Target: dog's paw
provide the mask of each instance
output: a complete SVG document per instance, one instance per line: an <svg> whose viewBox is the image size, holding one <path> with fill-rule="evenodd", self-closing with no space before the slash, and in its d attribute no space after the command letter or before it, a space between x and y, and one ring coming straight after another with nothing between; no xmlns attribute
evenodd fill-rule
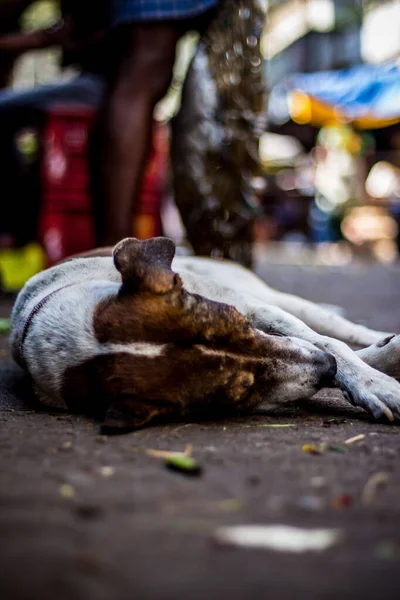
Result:
<svg viewBox="0 0 400 600"><path fill-rule="evenodd" d="M342 389L343 395L355 406L361 407L372 414L376 420L385 416L391 421L397 420L400 421L400 384L393 378L372 369L367 369L356 377Z"/></svg>
<svg viewBox="0 0 400 600"><path fill-rule="evenodd" d="M378 341L378 342L358 352L358 356L367 364L375 369L399 380L400 378L400 335L391 334Z"/></svg>
<svg viewBox="0 0 400 600"><path fill-rule="evenodd" d="M388 375L397 379L400 379L400 335L391 335L382 340L375 345L375 362L372 366Z"/></svg>

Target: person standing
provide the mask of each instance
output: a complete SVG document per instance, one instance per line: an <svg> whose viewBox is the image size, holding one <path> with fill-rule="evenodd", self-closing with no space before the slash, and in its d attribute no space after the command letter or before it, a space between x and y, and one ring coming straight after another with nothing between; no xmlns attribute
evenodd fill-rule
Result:
<svg viewBox="0 0 400 600"><path fill-rule="evenodd" d="M138 0L114 0L112 6L112 32L110 46L114 62L108 79L104 102L99 114L96 132L93 137L93 151L91 161L92 184L97 227L97 242L98 246L113 245L123 238L132 235L132 224L139 197L146 164L151 149L153 112L156 104L166 93L171 82L177 42L188 30L201 30L206 27L217 5L219 0L163 0L145 2Z"/></svg>

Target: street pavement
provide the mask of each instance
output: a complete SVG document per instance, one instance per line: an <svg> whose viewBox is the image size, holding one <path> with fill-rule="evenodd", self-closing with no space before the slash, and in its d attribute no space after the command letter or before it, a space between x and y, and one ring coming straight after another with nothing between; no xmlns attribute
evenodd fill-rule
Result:
<svg viewBox="0 0 400 600"><path fill-rule="evenodd" d="M179 423L145 429L131 434L107 438L101 435L98 423L84 417L41 410L34 403L29 382L8 356L6 336L0 336L0 599L4 600L153 600L204 599L341 600L398 599L400 595L400 426L373 421L367 414L345 402L338 391L326 391L296 407L217 422ZM339 267L295 265L271 265L264 259L259 261L259 272L273 285L316 301L342 305L351 319L379 329L400 332L400 268L374 265ZM342 535L337 544L325 551L297 553L235 548L217 543L214 532L222 525L284 524L307 528L336 528ZM189 444L203 471L197 478L166 469L163 461L147 455L145 449L182 450ZM12 298L0 297L0 317L9 315ZM322 452L316 455L303 450L304 445L316 445ZM361 433L365 437L347 446L344 441ZM264 427L278 424L292 427Z"/></svg>

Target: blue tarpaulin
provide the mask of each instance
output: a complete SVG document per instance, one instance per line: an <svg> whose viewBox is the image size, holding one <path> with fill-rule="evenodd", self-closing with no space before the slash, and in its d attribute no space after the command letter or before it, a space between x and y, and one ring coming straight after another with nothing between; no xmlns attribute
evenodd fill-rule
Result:
<svg viewBox="0 0 400 600"><path fill-rule="evenodd" d="M285 82L276 86L272 92L270 100L270 113L274 121L274 113L280 114L281 121L283 116L282 112L283 106L273 106L277 102L281 102L286 97L287 116L299 122L309 122L316 125L325 123L330 120L354 122L358 126L363 128L387 126L400 121L400 70L398 64L392 62L381 65L362 65L344 70L292 75Z"/></svg>

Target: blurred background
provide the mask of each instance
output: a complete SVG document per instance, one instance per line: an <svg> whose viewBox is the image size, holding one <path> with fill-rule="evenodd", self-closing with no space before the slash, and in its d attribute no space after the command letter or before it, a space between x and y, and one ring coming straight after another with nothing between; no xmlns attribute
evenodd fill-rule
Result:
<svg viewBox="0 0 400 600"><path fill-rule="evenodd" d="M400 139L399 118L400 94L399 71L400 33L400 4L397 0L379 1L309 0L305 1L270 1L263 45L268 93L268 131L261 140L260 152L267 183L265 195L265 217L260 225L259 238L318 245L321 260L336 264L348 263L355 256L390 262L397 260L399 244L399 159Z"/></svg>
<svg viewBox="0 0 400 600"><path fill-rule="evenodd" d="M261 41L262 65L265 77L266 105L266 124L259 143L260 176L252 181L260 206L255 220L254 240L257 257L261 254L276 262L344 265L357 260L391 263L399 259L400 241L400 0L270 0L265 3L266 19ZM21 227L26 232L20 244L7 243L5 233L0 251L0 271L3 289L16 289L34 272L72 252L92 245L91 220L87 176L84 158L91 111L81 106L77 110L49 111L42 128L22 128L15 139L21 168L18 193L4 188L1 193L2 207L8 202L24 208L30 201L36 209L20 211ZM155 111L153 153L146 173L135 234L142 238L163 233L185 247L185 232L175 205L169 174L169 122L179 109L181 86L198 41L196 34L189 34L180 42L171 89ZM26 53L8 65L0 56L4 89L17 90L75 77L75 69L60 67L60 52L53 48ZM58 20L60 7L57 1L40 0L23 7L7 21L2 19L0 34L16 27L29 31L49 26Z"/></svg>

